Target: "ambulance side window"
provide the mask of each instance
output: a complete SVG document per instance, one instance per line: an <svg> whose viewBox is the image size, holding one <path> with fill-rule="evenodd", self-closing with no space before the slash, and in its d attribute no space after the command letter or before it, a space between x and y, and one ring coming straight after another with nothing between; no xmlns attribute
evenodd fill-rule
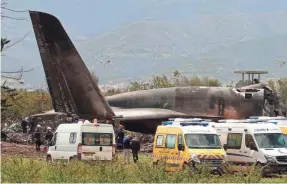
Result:
<svg viewBox="0 0 287 184"><path fill-rule="evenodd" d="M241 149L242 138L242 134L240 133L229 133L227 139L227 148L232 149Z"/></svg>
<svg viewBox="0 0 287 184"><path fill-rule="evenodd" d="M77 133L70 133L69 143L73 143L71 144L76 143L76 141Z"/></svg>
<svg viewBox="0 0 287 184"><path fill-rule="evenodd" d="M163 142L164 136L162 135L157 135L156 142L156 147L164 147Z"/></svg>
<svg viewBox="0 0 287 184"><path fill-rule="evenodd" d="M176 135L174 134L168 134L166 137L166 148L171 148L171 149L175 148L176 139Z"/></svg>
<svg viewBox="0 0 287 184"><path fill-rule="evenodd" d="M250 143L253 142L254 143L253 137L249 134L246 134L245 137L245 146L248 148L250 148Z"/></svg>

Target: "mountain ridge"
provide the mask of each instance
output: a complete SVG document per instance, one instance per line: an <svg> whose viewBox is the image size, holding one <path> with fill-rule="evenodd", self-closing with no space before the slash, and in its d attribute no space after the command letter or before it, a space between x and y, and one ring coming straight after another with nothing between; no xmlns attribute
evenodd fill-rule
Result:
<svg viewBox="0 0 287 184"><path fill-rule="evenodd" d="M84 34L76 38L86 38L76 41L71 37L76 47L89 69L96 73L100 80L100 84L109 84L123 81L144 80L150 79L152 75L171 74L174 70L178 70L182 73L188 75L208 76L217 78L225 83L241 78L233 74L233 70L253 69L264 70L269 70L271 74L265 76L272 77L286 76L287 67L279 68L272 62L277 59L286 60L287 56L286 50L287 46L287 12L283 11L276 11L278 12L249 14L247 13L242 13L211 15L200 15L181 20L149 20L139 21L124 25L94 37L87 38ZM26 68L38 68L32 73L24 74L25 81L31 81L31 83L44 83L45 79L40 57L31 53L39 53L35 40L31 39L14 47L18 49L17 55L7 49L7 53L19 60L25 61ZM99 62L108 60L112 61L108 64L102 64ZM40 76L35 79L35 75Z"/></svg>

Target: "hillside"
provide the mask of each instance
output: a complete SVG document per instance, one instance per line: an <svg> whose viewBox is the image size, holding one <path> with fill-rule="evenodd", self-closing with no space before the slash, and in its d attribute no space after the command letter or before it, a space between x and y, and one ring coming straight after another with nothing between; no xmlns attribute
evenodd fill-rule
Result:
<svg viewBox="0 0 287 184"><path fill-rule="evenodd" d="M88 37L82 34L76 37L87 37L81 40L71 37L74 43L85 62L87 66L99 76L100 80L100 84L108 84L122 82L127 82L131 80L147 80L153 75L160 75L164 73L171 74L173 70L178 70L186 75L194 75L216 77L224 82L228 82L241 78L233 74L233 70L238 69L249 69L268 70L271 74L265 77L275 77L286 76L287 66L280 68L274 64L274 60L287 60L287 21L287 12L272 12L270 13L252 13L254 14L243 13L207 15L200 15L185 19L157 20L140 21L124 25L115 29L95 37ZM25 68L36 68L34 72L23 74L26 82L34 85L39 83L44 84L45 80L43 69L35 39L25 39L13 48L15 50L7 50L3 59L2 67L6 70L16 69L18 63L25 66ZM111 60L109 64L103 65L100 60L106 61Z"/></svg>
<svg viewBox="0 0 287 184"><path fill-rule="evenodd" d="M266 14L246 14L212 15L199 16L188 20L175 21L146 21L138 22L121 27L112 31L88 40L77 43L77 47L89 66L93 66L100 77L102 82L114 79L140 78L172 71L176 69L190 75L206 75L218 77L223 80L227 81L234 69L262 69L271 71L270 77L276 77L286 75L283 71L278 73L274 60L287 58L287 22L283 20L287 18L287 12L278 12ZM111 60L112 62L104 67L98 60Z"/></svg>

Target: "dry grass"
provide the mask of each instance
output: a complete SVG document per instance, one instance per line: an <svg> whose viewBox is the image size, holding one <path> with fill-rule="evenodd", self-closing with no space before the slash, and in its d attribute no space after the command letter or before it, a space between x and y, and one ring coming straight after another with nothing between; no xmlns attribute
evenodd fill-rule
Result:
<svg viewBox="0 0 287 184"><path fill-rule="evenodd" d="M110 162L101 162L99 161L86 163L79 161L75 161L68 163L59 162L57 163L46 163L45 161L38 159L15 157L2 157L2 163L1 172L2 178L1 182L16 183L40 183L44 182L53 183L97 183L101 182L106 183L198 183L196 182L205 183L258 183L267 182L276 183L274 182L282 183L286 182L285 178L268 178L262 179L259 175L259 169L253 168L248 175L240 172L235 174L226 174L222 176L217 175L213 175L208 172L208 168L202 167L203 172L199 174L187 169L181 172L165 172L162 166L152 167L151 158L147 156L141 155L140 158L140 162L136 164L124 164L121 155L118 160Z"/></svg>

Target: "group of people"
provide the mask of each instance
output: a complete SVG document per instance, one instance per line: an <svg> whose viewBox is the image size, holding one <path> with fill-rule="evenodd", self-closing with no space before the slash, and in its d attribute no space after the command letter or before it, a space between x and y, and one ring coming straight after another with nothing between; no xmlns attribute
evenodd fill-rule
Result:
<svg viewBox="0 0 287 184"><path fill-rule="evenodd" d="M121 125L119 130L117 134L117 141L118 149L123 149L124 155L124 159L125 163L130 163L130 159L131 153L132 151L133 160L135 164L137 162L139 158L138 157L138 153L140 150L140 142L138 138L134 136L134 137L131 135L129 135L125 137L125 134L124 127Z"/></svg>
<svg viewBox="0 0 287 184"><path fill-rule="evenodd" d="M42 127L38 124L37 120L35 117L29 118L27 117L22 119L21 125L22 127L23 133L27 133L32 134L32 138L35 142L36 147L36 151L40 151L40 148L43 143L43 137L46 142L45 144L48 146L52 144L52 139L54 135L52 131L51 127L47 127L44 138L43 136L44 132L42 131ZM118 129L117 137L117 141L118 149L123 149L125 163L130 163L130 159L131 153L132 151L133 160L135 164L138 160L138 153L140 150L140 142L138 138L131 135L129 135L125 137L125 132L124 128L121 124L119 131ZM75 122L77 122L79 118L75 118ZM28 127L30 127L29 133L28 131Z"/></svg>
<svg viewBox="0 0 287 184"><path fill-rule="evenodd" d="M41 125L39 125L36 118L34 117L30 118L26 117L27 118L23 118L21 124L23 133L27 133L32 134L32 139L35 143L36 147L36 151L40 151L40 148L42 144L51 145L52 139L54 134L53 133L51 127L47 127L47 129L44 135L44 132L43 133ZM47 142L45 143L43 142L43 138ZM30 127L30 128L28 133L28 127Z"/></svg>
<svg viewBox="0 0 287 184"><path fill-rule="evenodd" d="M37 124L37 119L34 117L24 117L26 118L22 118L21 125L23 133L29 133L33 133L35 131ZM28 128L29 128L29 132L28 132Z"/></svg>
<svg viewBox="0 0 287 184"><path fill-rule="evenodd" d="M37 127L33 135L35 142L36 147L36 151L40 151L40 148L43 143L43 134L42 129L40 125L37 125ZM47 127L47 128L44 139L46 142L45 144L48 146L50 146L52 141L52 139L54 135L52 131L51 127Z"/></svg>

